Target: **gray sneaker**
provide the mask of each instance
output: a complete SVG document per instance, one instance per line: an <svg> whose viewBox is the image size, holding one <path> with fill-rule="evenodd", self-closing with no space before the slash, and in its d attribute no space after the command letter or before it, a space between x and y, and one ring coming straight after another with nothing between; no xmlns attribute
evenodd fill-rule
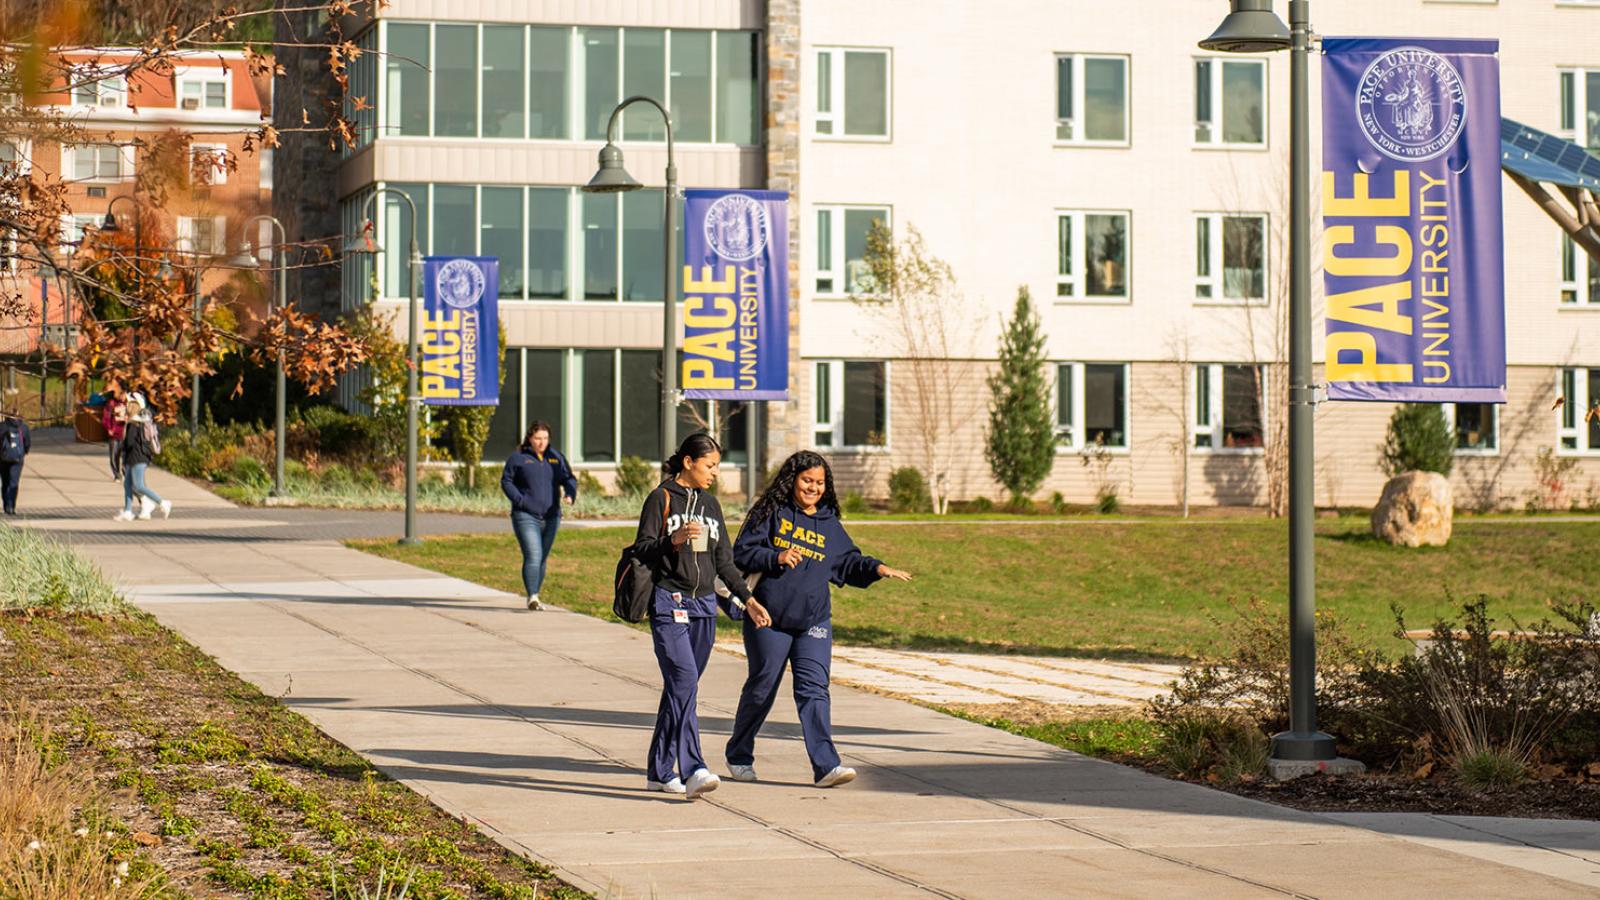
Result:
<svg viewBox="0 0 1600 900"><path fill-rule="evenodd" d="M703 768L695 771L690 777L686 785L686 798L691 800L715 790L720 784L720 779L708 770Z"/></svg>
<svg viewBox="0 0 1600 900"><path fill-rule="evenodd" d="M758 781L758 777L753 765L745 765L729 764L729 774L732 779L739 782L754 782Z"/></svg>
<svg viewBox="0 0 1600 900"><path fill-rule="evenodd" d="M647 780L646 786L648 791L661 792L672 794L681 794L685 793L686 789L683 783L678 777L674 776L670 781L664 783L651 780Z"/></svg>
<svg viewBox="0 0 1600 900"><path fill-rule="evenodd" d="M852 768L841 765L833 769L816 782L817 787L825 788L843 785L852 781L856 778L857 772Z"/></svg>

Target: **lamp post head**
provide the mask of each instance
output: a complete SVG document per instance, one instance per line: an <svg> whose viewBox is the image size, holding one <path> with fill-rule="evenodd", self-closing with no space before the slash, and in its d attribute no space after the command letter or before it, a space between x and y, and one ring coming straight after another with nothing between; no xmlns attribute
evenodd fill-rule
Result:
<svg viewBox="0 0 1600 900"><path fill-rule="evenodd" d="M1238 53L1258 53L1289 49L1292 43L1290 31L1283 21L1272 10L1271 0L1230 0L1231 11L1212 35L1198 43L1205 50Z"/></svg>
<svg viewBox="0 0 1600 900"><path fill-rule="evenodd" d="M252 251L251 244L247 241L242 241L235 253L226 260L225 265L229 267L244 269L259 268L260 262Z"/></svg>
<svg viewBox="0 0 1600 900"><path fill-rule="evenodd" d="M615 144L609 142L599 151L599 169L582 190L591 193L607 193L631 191L640 189L642 185L627 173L623 165L622 152Z"/></svg>
<svg viewBox="0 0 1600 900"><path fill-rule="evenodd" d="M374 223L370 219L363 222L361 227L344 246L344 253L349 254L375 254L382 253L384 249L376 240Z"/></svg>
<svg viewBox="0 0 1600 900"><path fill-rule="evenodd" d="M101 224L100 229L103 232L116 233L120 232L121 228L116 218L112 212L108 210Z"/></svg>

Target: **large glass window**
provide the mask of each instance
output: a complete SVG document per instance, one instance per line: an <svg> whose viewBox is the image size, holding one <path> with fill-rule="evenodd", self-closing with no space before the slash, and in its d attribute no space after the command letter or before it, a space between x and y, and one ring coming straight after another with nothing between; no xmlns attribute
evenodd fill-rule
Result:
<svg viewBox="0 0 1600 900"><path fill-rule="evenodd" d="M1569 138L1592 151L1600 151L1600 69L1575 69L1560 72L1561 98L1561 126Z"/></svg>
<svg viewBox="0 0 1600 900"><path fill-rule="evenodd" d="M580 459L589 462L613 462L617 460L615 443L616 423L613 415L616 385L616 363L615 350L586 350L578 352L581 402L580 407Z"/></svg>
<svg viewBox="0 0 1600 900"><path fill-rule="evenodd" d="M653 29L627 29L624 38L624 76L622 93L624 97L640 95L661 99L666 97L665 83L666 73L666 32ZM624 113L621 125L623 138L630 140L665 141L665 123L659 111L648 104L640 103L632 106Z"/></svg>
<svg viewBox="0 0 1600 900"><path fill-rule="evenodd" d="M1058 211L1057 216L1056 257L1057 296L1061 298L1100 299L1128 299L1129 214L1124 212Z"/></svg>
<svg viewBox="0 0 1600 900"><path fill-rule="evenodd" d="M503 299L523 299L523 249L524 241L523 218L523 189L519 187L483 187L482 192L482 216L479 255L498 257L499 297Z"/></svg>
<svg viewBox="0 0 1600 900"><path fill-rule="evenodd" d="M820 87L826 82L827 96L819 94L815 114L816 134L856 137L888 137L890 132L890 50L821 48L816 52Z"/></svg>
<svg viewBox="0 0 1600 900"><path fill-rule="evenodd" d="M819 446L843 449L856 449L888 446L888 365L881 361L832 360L817 363L815 368L817 405L814 411L813 433Z"/></svg>
<svg viewBox="0 0 1600 900"><path fill-rule="evenodd" d="M1456 437L1456 451L1466 453L1494 453L1497 449L1497 405L1485 403L1459 403L1445 407L1451 411Z"/></svg>
<svg viewBox="0 0 1600 900"><path fill-rule="evenodd" d="M491 417L488 435L483 455L486 460L509 454L520 444L523 435L521 431L521 417L523 413L523 361L522 350L518 348L507 348L502 363L502 378L499 395L499 401Z"/></svg>
<svg viewBox="0 0 1600 900"><path fill-rule="evenodd" d="M761 110L760 41L757 32L717 32L717 142L752 145L760 143L761 133L759 122Z"/></svg>
<svg viewBox="0 0 1600 900"><path fill-rule="evenodd" d="M430 71L431 67L430 26L423 24L387 23L387 40L384 124L386 133L392 135L428 135L430 131Z"/></svg>
<svg viewBox="0 0 1600 900"><path fill-rule="evenodd" d="M664 218L663 191L640 190L622 194L623 251L622 255L623 299L631 301L660 301L664 295L664 246L662 230Z"/></svg>
<svg viewBox="0 0 1600 900"><path fill-rule="evenodd" d="M563 410L563 399L566 395L566 370L567 350L523 350L525 363L524 373L525 414L523 430L538 420L550 425L552 445L569 452L562 443L564 431Z"/></svg>
<svg viewBox="0 0 1600 900"><path fill-rule="evenodd" d="M1196 264L1195 297L1204 300L1220 299L1249 302L1265 300L1266 294L1266 216L1260 215L1202 214L1196 218ZM1221 284L1216 283L1216 272L1223 274Z"/></svg>
<svg viewBox="0 0 1600 900"><path fill-rule="evenodd" d="M478 28L473 25L441 25L435 26L435 99L437 103L434 133L441 136L476 137L478 132Z"/></svg>
<svg viewBox="0 0 1600 900"><path fill-rule="evenodd" d="M1557 413L1560 450L1565 451L1587 453L1600 452L1600 414L1595 408L1600 405L1600 368L1566 368L1561 371L1562 402Z"/></svg>
<svg viewBox="0 0 1600 900"><path fill-rule="evenodd" d="M1570 235L1562 232L1562 248L1560 300L1561 304L1600 304L1600 264L1577 246Z"/></svg>
<svg viewBox="0 0 1600 900"><path fill-rule="evenodd" d="M649 350L624 350L620 352L622 374L619 412L621 423L621 452L623 456L635 456L654 461L662 459L665 454L660 451L660 417L661 407L660 352Z"/></svg>
<svg viewBox="0 0 1600 900"><path fill-rule="evenodd" d="M572 35L568 28L529 28L529 138L564 139L568 135L569 51Z"/></svg>
<svg viewBox="0 0 1600 900"><path fill-rule="evenodd" d="M483 31L483 58L482 71L483 113L482 136L488 138L523 138L525 131L524 27L519 26L484 26Z"/></svg>
<svg viewBox="0 0 1600 900"><path fill-rule="evenodd" d="M688 142L708 142L712 140L712 36L710 32L681 30L672 32L670 84L671 107L676 139ZM729 35L726 39L733 41L736 37Z"/></svg>
<svg viewBox="0 0 1600 900"><path fill-rule="evenodd" d="M1194 447L1203 449L1252 450L1261 448L1264 443L1264 425L1261 399L1264 394L1265 369L1257 365L1227 364L1219 365L1203 364L1195 367L1196 385L1193 430Z"/></svg>
<svg viewBox="0 0 1600 900"><path fill-rule="evenodd" d="M1057 55L1056 137L1059 142L1125 144L1128 140L1128 61L1125 56Z"/></svg>
<svg viewBox="0 0 1600 900"><path fill-rule="evenodd" d="M611 113L619 101L619 72L620 56L618 31L613 28L582 28L578 30L579 65L583 73L582 98L578 105L583 115L583 137L592 140L604 140Z"/></svg>
<svg viewBox="0 0 1600 900"><path fill-rule="evenodd" d="M568 237L568 211L571 192L565 188L530 188L528 194L528 208L529 226L527 238L528 268L528 291L530 299L565 299L568 295L567 261Z"/></svg>
<svg viewBox="0 0 1600 900"><path fill-rule="evenodd" d="M1057 442L1062 449L1075 450L1097 445L1109 448L1126 448L1128 444L1127 432L1128 412L1128 368L1127 364L1081 363L1064 363L1057 366Z"/></svg>
<svg viewBox="0 0 1600 900"><path fill-rule="evenodd" d="M1207 58L1195 60L1195 141L1203 145L1265 146L1266 141L1266 63L1258 60L1227 60Z"/></svg>
<svg viewBox="0 0 1600 900"><path fill-rule="evenodd" d="M588 300L617 300L618 230L617 214L618 195L602 193L598 194L584 193L581 198L584 270L583 299Z"/></svg>
<svg viewBox="0 0 1600 900"><path fill-rule="evenodd" d="M434 185L433 193L432 239L430 253L434 255L477 255L476 236L477 232L476 189L468 185Z"/></svg>
<svg viewBox="0 0 1600 900"><path fill-rule="evenodd" d="M418 212L417 238L420 250L425 254L430 253L428 186L423 184L398 183L386 185L393 190L381 194L379 200L383 220L376 238L383 244L385 252L381 254L387 297L409 297L411 289L411 272L407 257L412 225L410 208L395 191L403 193L413 201Z"/></svg>
<svg viewBox="0 0 1600 900"><path fill-rule="evenodd" d="M71 177L77 181L116 181L122 177L122 148L113 144L88 144L71 147L67 151L72 160Z"/></svg>
<svg viewBox="0 0 1600 900"><path fill-rule="evenodd" d="M843 295L871 291L873 287L870 269L866 260L869 235L875 222L885 228L890 226L889 209L884 207L862 207L818 206L816 293L820 295Z"/></svg>

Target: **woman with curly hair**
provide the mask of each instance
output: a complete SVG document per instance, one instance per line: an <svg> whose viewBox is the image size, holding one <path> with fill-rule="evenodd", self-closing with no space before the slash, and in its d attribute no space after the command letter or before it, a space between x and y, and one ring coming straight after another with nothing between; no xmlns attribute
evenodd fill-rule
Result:
<svg viewBox="0 0 1600 900"><path fill-rule="evenodd" d="M753 766L755 738L770 711L786 664L793 669L793 692L815 782L820 788L841 785L857 777L854 769L843 766L831 735L829 675L831 660L831 584L864 588L884 577L910 581L911 575L863 554L845 531L830 469L822 455L802 450L788 458L749 513L734 547L734 561L742 571L759 577L753 593L771 618L771 627L756 629L747 618L743 630L749 668L726 753L732 779L749 782L758 780Z"/></svg>

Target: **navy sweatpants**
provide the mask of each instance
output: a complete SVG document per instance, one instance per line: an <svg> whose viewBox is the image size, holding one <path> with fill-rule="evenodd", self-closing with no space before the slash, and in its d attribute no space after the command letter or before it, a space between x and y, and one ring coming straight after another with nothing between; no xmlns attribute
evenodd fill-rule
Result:
<svg viewBox="0 0 1600 900"><path fill-rule="evenodd" d="M685 781L698 769L707 768L701 747L696 710L699 680L706 667L714 643L716 619L712 616L694 616L685 624L674 622L671 612L658 610L651 615L651 630L654 649L663 677L663 689L656 722L650 745L647 766L648 780L663 783L669 782L678 772Z"/></svg>
<svg viewBox="0 0 1600 900"><path fill-rule="evenodd" d="M842 762L832 739L829 676L831 661L831 621L825 621L808 629L755 628L750 619L745 618L744 635L748 664L748 677L741 694L732 735L726 749L727 762L737 765L753 765L755 738L770 712L780 684L786 663L793 670L793 692L806 748L813 768L814 780L820 779Z"/></svg>

